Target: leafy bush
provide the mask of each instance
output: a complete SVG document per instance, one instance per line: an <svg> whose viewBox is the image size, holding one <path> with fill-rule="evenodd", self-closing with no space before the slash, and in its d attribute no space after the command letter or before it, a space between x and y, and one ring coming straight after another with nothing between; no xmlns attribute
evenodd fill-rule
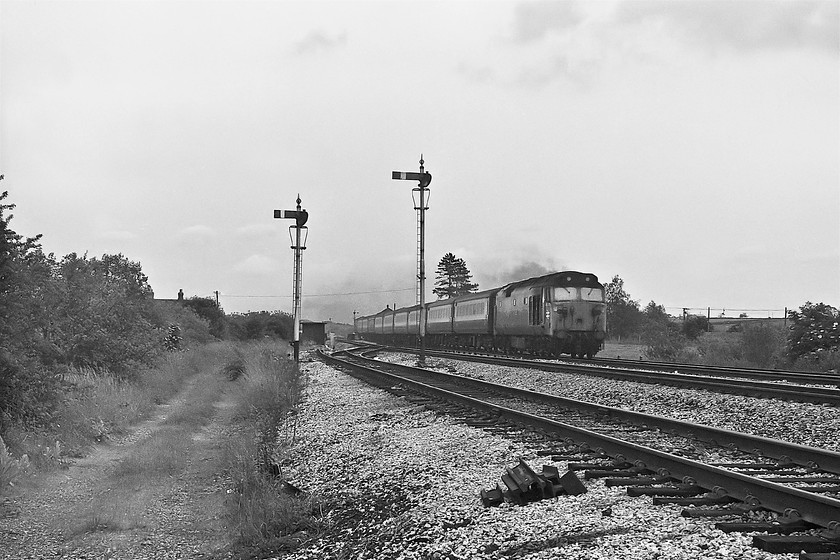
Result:
<svg viewBox="0 0 840 560"><path fill-rule="evenodd" d="M763 368L770 367L782 357L784 336L781 330L769 324L756 323L745 325L741 340L744 359L756 366Z"/></svg>
<svg viewBox="0 0 840 560"><path fill-rule="evenodd" d="M709 365L731 366L736 367L743 364L743 349L741 341L735 337L725 335L717 336L714 332L699 338L697 344L702 363Z"/></svg>
<svg viewBox="0 0 840 560"><path fill-rule="evenodd" d="M814 304L807 302L797 311L789 311L789 319L791 324L787 339L787 356L792 362L802 358L807 358L812 362L821 360L821 355L835 351L840 347L840 311L833 307L824 303Z"/></svg>
<svg viewBox="0 0 840 560"><path fill-rule="evenodd" d="M210 324L208 320L199 316L192 308L176 302L166 301L154 301L152 308L152 322L159 329L169 335L173 326L177 327L180 343L177 348L182 350L192 348L197 345L205 344L217 340L210 332Z"/></svg>
<svg viewBox="0 0 840 560"><path fill-rule="evenodd" d="M645 307L644 316L643 338L647 344L646 353L649 359L673 362L677 360L685 345L685 339L681 333L681 329L668 315L663 307L652 301Z"/></svg>
<svg viewBox="0 0 840 560"><path fill-rule="evenodd" d="M689 315L684 321L681 330L682 334L687 338L691 340L697 339L699 335L705 332L709 332L711 329L707 317L695 315Z"/></svg>
<svg viewBox="0 0 840 560"><path fill-rule="evenodd" d="M163 349L164 332L154 323L152 291L139 263L133 262L120 254L92 258L71 253L61 259L43 253L39 244L40 236L26 238L11 229L13 204L0 204L0 353L0 434L6 433L10 425L20 423L43 429L53 420L61 403L66 397L62 379L75 368L109 371L124 377L133 377L145 366L151 365ZM0 201L6 200L8 193L2 192Z"/></svg>
<svg viewBox="0 0 840 560"><path fill-rule="evenodd" d="M189 308L199 317L205 320L209 325L209 334L219 339L227 338L227 324L224 312L214 300L209 298L193 297L184 301L183 305Z"/></svg>
<svg viewBox="0 0 840 560"><path fill-rule="evenodd" d="M292 315L282 312L254 312L242 315L235 315L228 318L228 326L230 335L236 340L257 340L269 337L291 340L294 327Z"/></svg>

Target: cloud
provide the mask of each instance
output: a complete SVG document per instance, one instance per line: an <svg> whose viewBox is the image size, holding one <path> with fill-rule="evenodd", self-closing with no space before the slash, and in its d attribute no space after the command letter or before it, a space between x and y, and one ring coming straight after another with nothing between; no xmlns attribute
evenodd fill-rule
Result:
<svg viewBox="0 0 840 560"><path fill-rule="evenodd" d="M808 47L837 52L839 36L840 4L830 0L782 0L746 2L738 1L702 0L686 1L643 0L619 3L616 15L616 21L623 24L637 24L659 20L681 32L692 42L715 48L724 45L741 50L776 49Z"/></svg>
<svg viewBox="0 0 840 560"><path fill-rule="evenodd" d="M343 32L337 35L330 36L320 31L313 31L295 44L295 50L298 54L305 55L322 51L329 51L344 46L347 42L347 35Z"/></svg>
<svg viewBox="0 0 840 560"><path fill-rule="evenodd" d="M576 2L567 1L559 2L555 0L538 0L540 1L524 2L517 5L515 12L513 28L513 39L520 43L528 43L541 40L550 32L560 32L575 28L585 19Z"/></svg>
<svg viewBox="0 0 840 560"><path fill-rule="evenodd" d="M691 50L702 53L716 53L722 49L743 53L786 50L809 50L836 55L840 41L840 3L832 0L757 0L753 1L719 0L618 0L610 2L595 2L538 0L518 3L512 14L504 40L495 42L492 63L486 59L461 62L456 69L464 79L473 83L514 85L529 88L537 88L560 82L588 89L602 78L610 67L625 67L631 60L668 65L670 59L682 59Z"/></svg>

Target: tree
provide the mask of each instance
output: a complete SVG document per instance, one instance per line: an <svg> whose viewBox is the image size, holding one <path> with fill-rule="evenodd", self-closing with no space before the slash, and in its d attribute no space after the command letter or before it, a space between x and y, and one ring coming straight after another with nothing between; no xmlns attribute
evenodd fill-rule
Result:
<svg viewBox="0 0 840 560"><path fill-rule="evenodd" d="M436 280L433 292L440 299L448 298L474 292L478 289L478 284L471 282L472 276L467 267L463 259L458 258L452 253L446 253L440 260L436 273Z"/></svg>
<svg viewBox="0 0 840 560"><path fill-rule="evenodd" d="M154 323L151 289L139 263L130 261L122 255L105 255L100 259L70 253L57 263L55 275L60 295L53 308L54 319L52 341L59 349L66 364L74 366L109 370L120 375L128 375L135 364L149 364L163 345L162 336Z"/></svg>
<svg viewBox="0 0 840 560"><path fill-rule="evenodd" d="M674 362L685 345L685 340L680 331L680 327L670 318L664 307L651 300L644 310L643 326L643 336L647 345L646 354L653 359Z"/></svg>
<svg viewBox="0 0 840 560"><path fill-rule="evenodd" d="M624 288L624 281L616 274L611 281L605 284L605 297L607 305L607 328L609 336L618 338L627 337L637 333L642 322L642 314L640 310L638 301L632 300Z"/></svg>
<svg viewBox="0 0 840 560"><path fill-rule="evenodd" d="M239 315L228 316L227 320L230 334L234 338L240 340L246 340L261 339L267 336L290 340L294 330L294 316L285 312L267 312L263 311Z"/></svg>
<svg viewBox="0 0 840 560"><path fill-rule="evenodd" d="M766 324L759 323L748 325L743 329L743 334L741 340L741 348L744 359L762 368L766 367L772 364L779 356L783 338L781 328L768 323Z"/></svg>
<svg viewBox="0 0 840 560"><path fill-rule="evenodd" d="M707 317L696 315L688 315L684 320L682 328L682 332L685 337L692 340L697 339L701 333L710 331L711 327Z"/></svg>
<svg viewBox="0 0 840 560"><path fill-rule="evenodd" d="M793 360L797 358L807 356L819 359L820 354L830 351L836 351L840 345L840 313L838 309L823 303L814 304L810 302L806 302L799 311L791 310L788 316L791 322L787 340L787 356Z"/></svg>
<svg viewBox="0 0 840 560"><path fill-rule="evenodd" d="M10 228L10 223L13 217L9 212L16 205L2 203L9 194L4 191L0 196L0 432L6 431L5 420L23 421L35 424L47 423L58 399L59 381L57 376L45 370L39 359L39 351L44 346L40 327L44 326L47 308L41 306L43 274L49 279L49 269L42 268L43 258L38 242L41 236L26 239Z"/></svg>
<svg viewBox="0 0 840 560"><path fill-rule="evenodd" d="M226 324L224 311L219 306L214 299L203 297L194 296L184 301L184 305L191 309L200 317L208 321L210 326L210 334L220 339L225 338L226 332Z"/></svg>

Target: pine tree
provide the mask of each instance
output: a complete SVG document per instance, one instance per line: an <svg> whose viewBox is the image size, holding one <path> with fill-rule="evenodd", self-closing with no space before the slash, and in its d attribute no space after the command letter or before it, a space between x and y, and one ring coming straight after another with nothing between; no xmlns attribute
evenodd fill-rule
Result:
<svg viewBox="0 0 840 560"><path fill-rule="evenodd" d="M471 282L472 276L463 259L458 258L452 253L446 253L439 262L436 274L436 280L433 292L440 299L452 297L474 292L478 289L478 284Z"/></svg>

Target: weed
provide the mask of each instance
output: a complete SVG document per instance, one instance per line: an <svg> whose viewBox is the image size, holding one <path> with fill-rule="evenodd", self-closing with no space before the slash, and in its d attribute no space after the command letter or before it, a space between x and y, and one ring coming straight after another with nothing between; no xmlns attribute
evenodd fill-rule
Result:
<svg viewBox="0 0 840 560"><path fill-rule="evenodd" d="M320 500L296 489L283 480L280 466L283 447L295 439L297 420L296 410L305 380L296 364L287 358L287 349L271 343L262 343L249 346L232 360L223 371L237 373L239 389L235 396L236 415L249 428L230 440L225 455L226 473L232 482L227 501L228 517L238 547L249 550L252 556L256 551L277 552L294 548L312 532L317 532L321 526Z"/></svg>
<svg viewBox="0 0 840 560"><path fill-rule="evenodd" d="M29 467L29 459L26 454L22 455L18 460L11 455L1 436L0 438L0 496L10 487L14 485L17 480Z"/></svg>

